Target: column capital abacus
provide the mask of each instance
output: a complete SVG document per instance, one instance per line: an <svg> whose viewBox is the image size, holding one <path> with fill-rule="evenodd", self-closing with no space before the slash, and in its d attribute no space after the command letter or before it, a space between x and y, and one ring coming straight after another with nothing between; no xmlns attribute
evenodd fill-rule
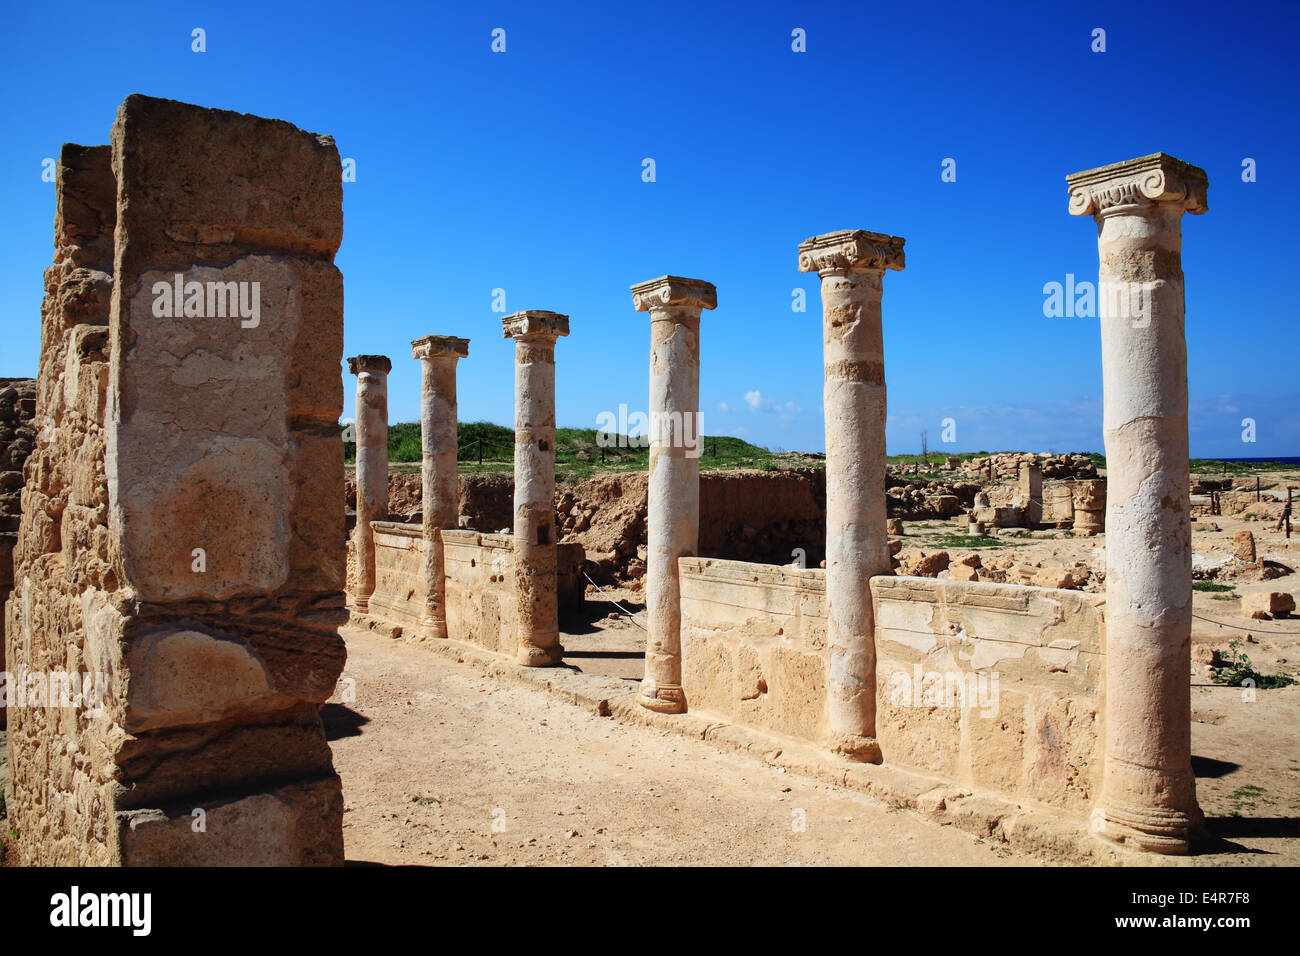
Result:
<svg viewBox="0 0 1300 956"><path fill-rule="evenodd" d="M469 339L450 336L429 335L411 341L412 358L420 360L452 356L459 358L467 357Z"/></svg>
<svg viewBox="0 0 1300 956"><path fill-rule="evenodd" d="M527 339L547 339L554 341L557 337L569 335L569 316L544 310L525 310L507 315L502 318L504 338Z"/></svg>
<svg viewBox="0 0 1300 956"><path fill-rule="evenodd" d="M630 286L636 311L682 310L692 309L697 313L705 309L715 309L717 304L716 288L712 283L702 280L667 275Z"/></svg>
<svg viewBox="0 0 1300 956"><path fill-rule="evenodd" d="M904 238L862 230L841 230L812 237L799 244L799 271L804 272L823 272L848 269L885 271L889 270L902 271L905 265Z"/></svg>
<svg viewBox="0 0 1300 956"><path fill-rule="evenodd" d="M1164 153L1155 154L1068 175L1066 179L1069 189L1069 214L1101 216L1118 207L1167 202L1181 204L1185 211L1200 215L1207 211L1208 178L1205 170Z"/></svg>
<svg viewBox="0 0 1300 956"><path fill-rule="evenodd" d="M388 357L381 355L358 355L347 358L348 368L351 374L358 375L364 372L381 372L386 374L391 371L392 363Z"/></svg>

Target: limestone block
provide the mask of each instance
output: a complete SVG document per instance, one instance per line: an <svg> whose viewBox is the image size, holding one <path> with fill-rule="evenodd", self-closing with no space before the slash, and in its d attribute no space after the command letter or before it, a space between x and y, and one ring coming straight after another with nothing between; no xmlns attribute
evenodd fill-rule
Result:
<svg viewBox="0 0 1300 956"><path fill-rule="evenodd" d="M1267 620L1273 617L1285 616L1295 611L1296 605L1295 599L1290 593L1282 592L1257 592L1243 595L1241 599L1241 608L1243 615L1250 618Z"/></svg>

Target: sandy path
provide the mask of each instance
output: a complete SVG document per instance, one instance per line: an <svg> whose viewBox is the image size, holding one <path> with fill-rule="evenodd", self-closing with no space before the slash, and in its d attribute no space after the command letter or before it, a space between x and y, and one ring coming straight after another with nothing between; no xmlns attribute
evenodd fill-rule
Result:
<svg viewBox="0 0 1300 956"><path fill-rule="evenodd" d="M528 687L502 684L440 657L367 631L344 630L350 653L345 675L356 680L356 702L347 710L332 704L327 711L336 767L342 776L346 805L344 837L348 861L393 864L829 865L916 864L972 865L1031 864L1036 861L953 828L934 825L868 797L809 781L700 741L603 719ZM807 830L797 833L793 824L802 816Z"/></svg>

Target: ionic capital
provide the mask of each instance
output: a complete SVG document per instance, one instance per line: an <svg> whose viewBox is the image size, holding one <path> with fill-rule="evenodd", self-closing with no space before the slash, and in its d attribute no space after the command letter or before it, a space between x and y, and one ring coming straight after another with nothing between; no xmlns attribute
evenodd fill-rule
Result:
<svg viewBox="0 0 1300 956"><path fill-rule="evenodd" d="M1169 202L1179 204L1188 212L1201 215L1207 211L1208 178L1204 170L1163 153L1151 155L1076 173L1066 177L1070 192L1069 211L1072 215L1104 215L1115 207Z"/></svg>
<svg viewBox="0 0 1300 956"><path fill-rule="evenodd" d="M553 342L557 337L569 335L569 316L542 310L528 310L514 313L503 317L503 337L508 338L537 340L541 339Z"/></svg>
<svg viewBox="0 0 1300 956"><path fill-rule="evenodd" d="M358 375L364 372L377 372L386 374L391 371L392 363L388 357L381 355L358 355L347 359L349 372L354 375Z"/></svg>
<svg viewBox="0 0 1300 956"><path fill-rule="evenodd" d="M688 310L698 313L705 309L715 309L717 302L715 285L706 281L667 275L631 286L634 307L637 311Z"/></svg>
<svg viewBox="0 0 1300 956"><path fill-rule="evenodd" d="M445 357L453 357L460 358L467 357L469 340L464 338L446 336L428 335L412 341L412 358L421 360Z"/></svg>
<svg viewBox="0 0 1300 956"><path fill-rule="evenodd" d="M904 238L862 230L842 230L809 238L799 245L799 270L803 272L824 272L844 269L891 270L900 271L905 268Z"/></svg>

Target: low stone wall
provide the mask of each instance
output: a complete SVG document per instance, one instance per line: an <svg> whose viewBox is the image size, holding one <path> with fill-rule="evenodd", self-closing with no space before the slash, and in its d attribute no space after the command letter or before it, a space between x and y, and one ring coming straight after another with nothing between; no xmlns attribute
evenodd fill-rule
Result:
<svg viewBox="0 0 1300 956"><path fill-rule="evenodd" d="M1100 596L1069 591L989 583L881 576L870 581L877 620L877 736L886 762L1080 814L1086 813L1100 783L1101 755L1098 703L1101 692L1102 656ZM730 721L821 743L828 730L826 707L827 650L824 571L699 558L681 559L684 685L691 708L712 711Z"/></svg>
<svg viewBox="0 0 1300 956"><path fill-rule="evenodd" d="M449 637L469 641L510 656L516 651L514 586L510 576L513 566L513 536L451 529L443 531L447 581L447 608ZM370 600L370 615L401 631L399 635L418 640L424 598L421 568L423 541L420 523L372 522L376 549L376 589ZM564 543L557 546L558 596L560 610L582 610L585 591L581 570L584 554L581 544Z"/></svg>
<svg viewBox="0 0 1300 956"><path fill-rule="evenodd" d="M877 684L877 735L886 761L1075 812L1087 811L1101 781L1100 710L1102 664L1101 595L1017 585L879 576L870 581L876 608Z"/></svg>

